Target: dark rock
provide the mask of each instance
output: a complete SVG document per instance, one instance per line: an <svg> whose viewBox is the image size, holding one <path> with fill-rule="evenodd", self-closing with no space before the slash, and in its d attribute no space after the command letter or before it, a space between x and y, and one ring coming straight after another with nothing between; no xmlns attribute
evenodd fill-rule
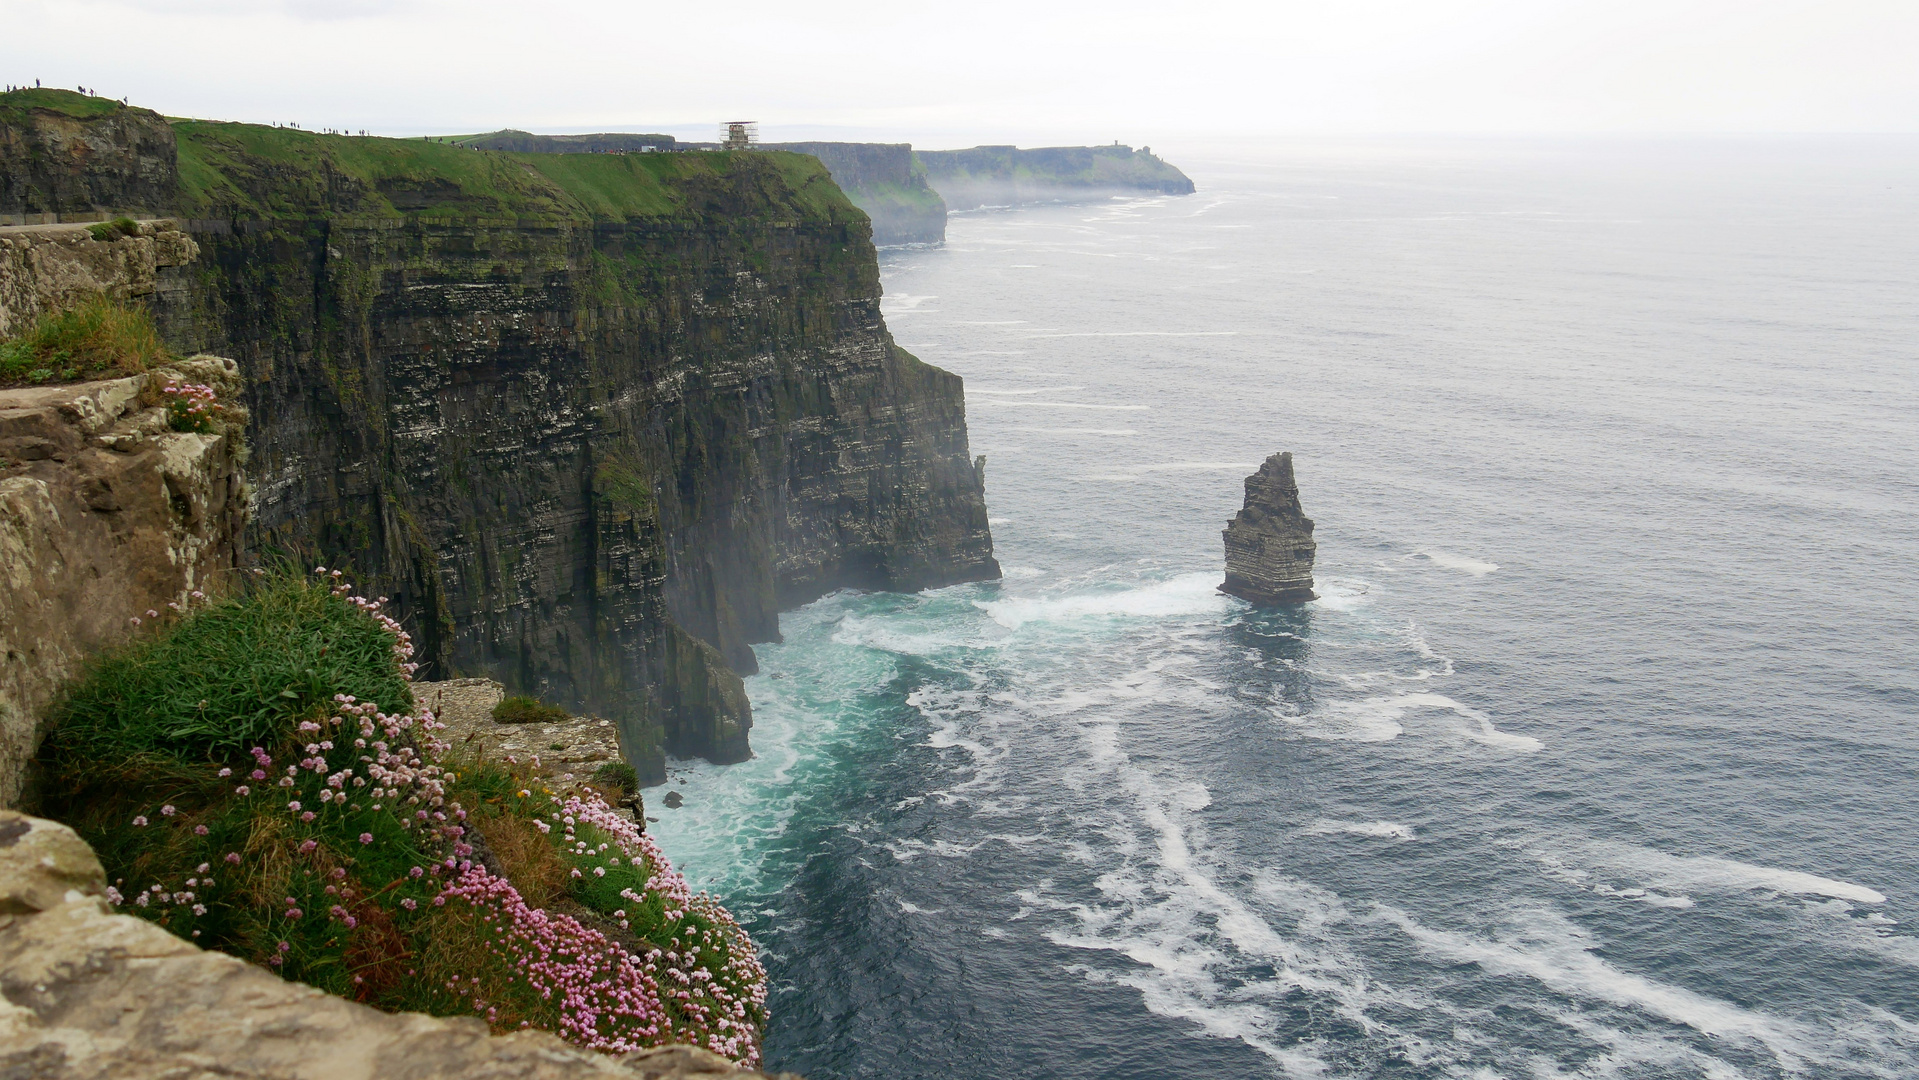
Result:
<svg viewBox="0 0 1919 1080"><path fill-rule="evenodd" d="M683 797L681 793L677 791L669 791L662 800L664 805L669 808L680 808L683 804Z"/></svg>
<svg viewBox="0 0 1919 1080"><path fill-rule="evenodd" d="M778 640L778 612L841 588L914 590L998 577L982 493L968 448L961 380L897 348L884 324L869 222L812 162L782 154L517 156L509 169L453 169L488 153L404 140L361 140L268 129L180 121L177 143L202 166L174 198L158 187L92 192L88 201L179 214L201 246L198 262L166 273L148 306L176 350L228 349L246 374L259 509L248 543L347 570L365 595L385 595L414 636L427 679L479 674L577 713L611 718L642 781L663 781L667 754L736 762L749 756L750 709L738 674L757 668L751 644Z"/></svg>
<svg viewBox="0 0 1919 1080"><path fill-rule="evenodd" d="M1219 590L1261 606L1302 603L1315 599L1311 572L1316 552L1312 520L1303 516L1289 452L1270 456L1257 472L1245 479L1245 504L1224 532L1226 576Z"/></svg>

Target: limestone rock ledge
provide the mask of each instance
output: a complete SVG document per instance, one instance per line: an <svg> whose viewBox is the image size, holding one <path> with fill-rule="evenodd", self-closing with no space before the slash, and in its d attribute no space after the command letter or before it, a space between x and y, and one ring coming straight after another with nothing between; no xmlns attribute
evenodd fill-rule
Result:
<svg viewBox="0 0 1919 1080"><path fill-rule="evenodd" d="M1245 482L1245 504L1224 532L1226 575L1220 591L1262 606L1303 603L1317 598L1313 590L1312 568L1316 552L1312 520L1303 515L1290 452L1271 455Z"/></svg>
<svg viewBox="0 0 1919 1080"><path fill-rule="evenodd" d="M510 1080L688 1080L717 1077L751 1080L767 1077L694 1047L676 1046L614 1058L574 1047L546 1032L524 1032L494 1037L479 1019L384 1013L287 981L236 958L200 949L139 918L114 914L104 900L105 876L92 850L65 825L0 810L0 1076L22 1080L101 1080L138 1077L316 1080Z"/></svg>
<svg viewBox="0 0 1919 1080"><path fill-rule="evenodd" d="M96 239L83 223L0 228L0 339L20 333L40 315L69 309L83 300L101 293L122 301L168 299L157 294L184 294L184 283L162 274L162 270L191 263L198 256L199 246L170 219L138 222L138 234L105 241Z"/></svg>
<svg viewBox="0 0 1919 1080"><path fill-rule="evenodd" d="M75 674L86 657L127 639L134 618L186 599L235 567L247 513L247 489L241 473L244 411L234 407L230 435L172 432L156 399L167 380L212 384L227 401L239 390L238 371L230 360L200 356L145 375L62 386L0 390L0 614L0 807L17 802L42 733L43 717L59 686Z"/></svg>

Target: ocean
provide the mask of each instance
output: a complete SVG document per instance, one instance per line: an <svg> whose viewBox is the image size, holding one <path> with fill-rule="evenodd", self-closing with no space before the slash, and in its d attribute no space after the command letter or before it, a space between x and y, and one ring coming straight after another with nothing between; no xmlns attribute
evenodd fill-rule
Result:
<svg viewBox="0 0 1919 1080"><path fill-rule="evenodd" d="M837 593L782 617L783 643L758 647L753 761L725 768L680 761L647 797L656 836L689 879L728 902L761 944L773 980L767 1061L817 1080L837 1078L1656 1077L1914 1077L1919 1070L1919 139L1315 140L1160 151L1195 177L1198 194L982 211L953 217L945 246L882 251L886 319L902 346L963 376L1004 581L908 595ZM1318 541L1317 602L1265 612L1220 595L1223 529L1259 461L1288 449Z"/></svg>

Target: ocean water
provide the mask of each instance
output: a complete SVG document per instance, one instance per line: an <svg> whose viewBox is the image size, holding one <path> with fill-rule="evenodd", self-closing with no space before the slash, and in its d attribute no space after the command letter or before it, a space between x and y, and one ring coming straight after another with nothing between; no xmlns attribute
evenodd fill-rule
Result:
<svg viewBox="0 0 1919 1080"><path fill-rule="evenodd" d="M1640 142L1357 142L1169 152L1200 184L1199 194L956 215L945 247L882 252L888 322L903 346L963 376L1005 581L911 595L837 593L782 618L783 643L759 647L754 761L726 768L675 762L676 811L648 792L658 837L691 879L729 901L761 942L775 983L767 1059L816 1080L835 1078L1563 1077L1914 1077L1919 1064L1919 140L1781 140ZM1222 528L1259 460L1290 449L1319 544L1318 602L1263 613L1219 595Z"/></svg>

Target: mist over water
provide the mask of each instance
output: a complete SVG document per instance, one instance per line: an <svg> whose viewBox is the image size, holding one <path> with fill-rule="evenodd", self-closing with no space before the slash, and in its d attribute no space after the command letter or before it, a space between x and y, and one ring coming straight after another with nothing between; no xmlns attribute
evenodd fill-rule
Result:
<svg viewBox="0 0 1919 1080"><path fill-rule="evenodd" d="M784 643L757 648L755 760L727 768L675 762L676 811L648 792L657 836L689 878L727 899L763 946L775 983L766 1059L810 1077L1903 1077L1919 1074L1919 585L1911 561L1919 546L1919 142L1827 139L1705 143L1371 143L1172 157L1200 183L1199 195L956 215L945 247L882 252L889 325L915 354L963 375L1005 581L909 596L839 593L783 617ZM1290 449L1319 544L1319 602L1263 613L1219 594L1222 528L1259 460Z"/></svg>

